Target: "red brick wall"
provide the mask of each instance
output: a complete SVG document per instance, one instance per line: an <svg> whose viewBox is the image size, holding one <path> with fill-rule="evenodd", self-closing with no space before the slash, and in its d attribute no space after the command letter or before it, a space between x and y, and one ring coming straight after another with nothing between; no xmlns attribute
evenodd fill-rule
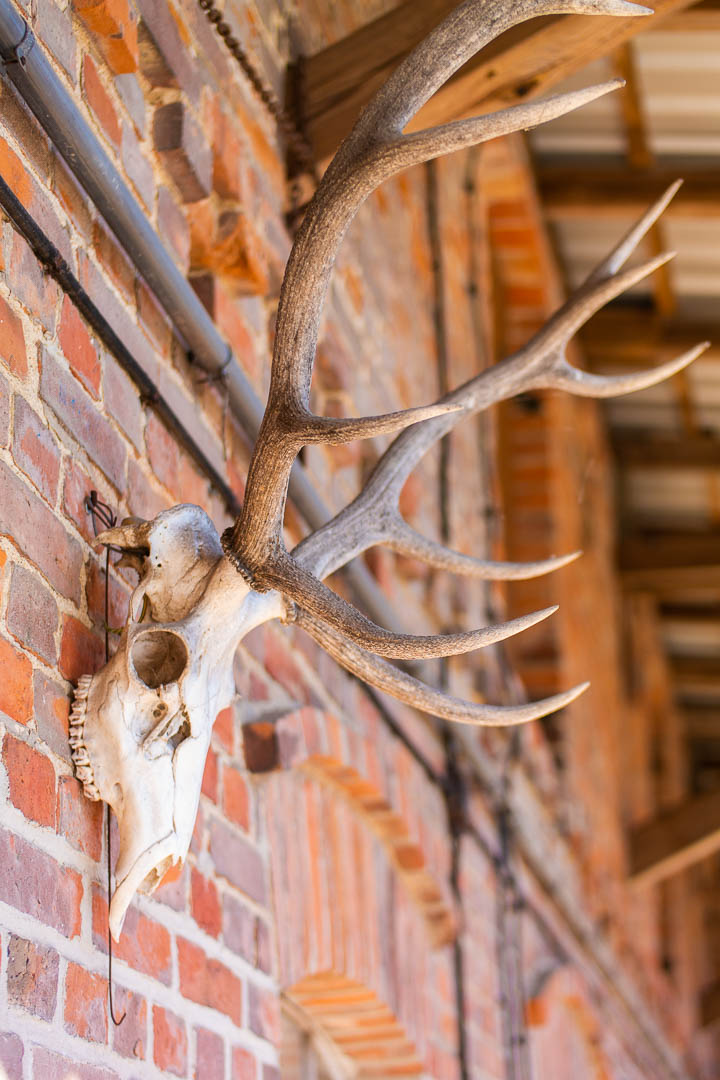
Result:
<svg viewBox="0 0 720 1080"><path fill-rule="evenodd" d="M566 771L560 772L541 726L524 731L512 766L507 735L473 736L476 764L461 750L468 829L460 842L449 829L446 746L435 725L392 702L377 703L297 631L272 624L251 634L237 660L238 699L216 722L191 852L183 871L131 907L115 957L115 1009L127 1018L116 1028L108 1017L103 810L85 799L70 764L66 725L72 685L103 664L104 573L83 501L92 487L118 512L149 517L177 501L199 502L221 529L229 522L223 503L8 223L3 223L0 262L0 722L2 735L0 885L0 1059L10 1080L137 1080L162 1075L211 1080L272 1080L278 1073L281 991L337 1035L312 994L312 975L338 978L334 1014L342 1013L342 994L359 985L402 1031L405 1075L460 1078L459 1030L463 1031L466 1078L509 1078L507 1016L527 999L533 1075L558 1079L558 1061L591 1060L605 1077L674 1076L648 1046L669 1043L681 1054L689 1020L676 1024L678 993L660 969L659 952L634 938L637 920L656 917L652 901L633 899L625 886L617 745L622 703L613 624L607 460L595 410L559 399L547 401L541 424L510 404L502 438L520 443L532 475L517 476L518 459L507 459L504 521L492 457L494 418L458 429L445 459L430 454L403 493L403 510L417 528L439 535L441 474L445 468L450 539L467 551L503 550L523 559L574 546L589 528L595 538L585 567L510 595L509 606L536 607L563 596L565 619L513 656L535 694L529 657L549 655L562 682L594 674L596 690L563 721ZM267 389L274 306L288 244L283 156L273 123L193 2L38 0L31 22L40 41L185 274L189 274L258 393ZM557 297L531 280L550 273L521 148L513 141L436 166L437 206L432 210L427 170L415 170L384 188L361 213L341 253L323 329L313 393L318 410L365 413L427 401L488 363L496 346L521 340ZM248 448L220 385L208 384L186 358L166 316L36 124L3 83L0 172L66 258L84 286L237 494L242 495ZM413 562L375 551L367 561L408 624L475 626L505 602L503 590L447 581ZM284 5L227 5L264 80L279 92L288 45ZM380 441L329 451L308 447L304 462L328 503L340 507L382 450ZM388 5L304 3L299 11L301 45L317 49ZM446 676L457 693L496 696L506 689L499 653L449 663ZM521 920L509 914L494 783L504 773L516 827L508 867L530 904ZM134 575L111 569L109 624L122 625ZM588 454L593 460L596 492L577 503ZM601 654L591 625L600 604L610 628ZM563 974L543 983L538 976L562 954ZM437 310L445 310L444 351L438 344ZM525 511L539 512L545 527L529 528ZM458 967L465 1003L458 1013Z"/></svg>

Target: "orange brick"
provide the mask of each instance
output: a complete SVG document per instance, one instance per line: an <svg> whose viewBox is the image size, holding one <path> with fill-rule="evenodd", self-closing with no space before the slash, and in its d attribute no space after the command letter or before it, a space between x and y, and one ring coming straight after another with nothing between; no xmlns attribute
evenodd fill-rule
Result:
<svg viewBox="0 0 720 1080"><path fill-rule="evenodd" d="M86 55L84 60L83 73L83 82L86 101L107 137L119 148L121 140L121 132L119 120L114 106L98 74L96 66L90 57Z"/></svg>
<svg viewBox="0 0 720 1080"><path fill-rule="evenodd" d="M19 723L27 725L33 714L32 666L28 657L0 637L0 670L2 674L0 681L0 710Z"/></svg>
<svg viewBox="0 0 720 1080"><path fill-rule="evenodd" d="M105 661L104 645L98 634L89 629L74 616L65 615L63 621L59 668L63 675L75 684L81 675L94 673L102 667Z"/></svg>
<svg viewBox="0 0 720 1080"><path fill-rule="evenodd" d="M247 785L240 771L233 767L226 765L223 769L223 808L228 819L240 825L243 829L247 830L249 826L249 795Z"/></svg>
<svg viewBox="0 0 720 1080"><path fill-rule="evenodd" d="M63 302L58 335L58 339L70 367L94 397L98 398L99 392L101 369L93 342L84 321L71 300L66 295Z"/></svg>
<svg viewBox="0 0 720 1080"><path fill-rule="evenodd" d="M108 1024L107 1017L107 983L105 977L93 973L70 961L68 965L65 983L65 998L64 1017L66 1030L87 1040L103 1043L107 1041Z"/></svg>
<svg viewBox="0 0 720 1080"><path fill-rule="evenodd" d="M56 810L55 773L52 763L49 759L22 741L6 734L3 746L3 759L8 776L11 801L26 817L42 825L54 827Z"/></svg>
<svg viewBox="0 0 720 1080"><path fill-rule="evenodd" d="M212 800L213 802L217 802L218 794L218 761L217 754L209 747L202 782L202 793Z"/></svg>
<svg viewBox="0 0 720 1080"><path fill-rule="evenodd" d="M4 299L0 296L0 356L11 371L21 378L25 377L28 370L26 348L22 323L18 316L13 312ZM0 173L6 181L13 187L12 182L4 171L0 153ZM0 138L0 152L3 142Z"/></svg>
<svg viewBox="0 0 720 1080"><path fill-rule="evenodd" d="M103 804L99 802L92 802L85 796L81 785L74 777L64 776L59 778L57 797L57 830L75 847L98 862L102 852L103 820Z"/></svg>
<svg viewBox="0 0 720 1080"><path fill-rule="evenodd" d="M243 982L217 960L209 959L199 947L179 937L177 943L181 993L187 999L224 1013L239 1027L243 1024Z"/></svg>
<svg viewBox="0 0 720 1080"><path fill-rule="evenodd" d="M155 1004L153 1011L154 1048L153 1053L155 1063L161 1070L166 1071L174 1075L183 1077L187 1075L187 1051L188 1047L187 1032L184 1021L173 1013Z"/></svg>
<svg viewBox="0 0 720 1080"><path fill-rule="evenodd" d="M211 880L206 878L194 868L191 875L191 897L192 915L199 926L212 936L218 937L222 927L222 912L217 889L215 885Z"/></svg>
<svg viewBox="0 0 720 1080"><path fill-rule="evenodd" d="M229 707L220 711L216 718L213 730L214 734L227 752L232 755L234 752L234 713L232 707ZM2 562L0 560L0 570L2 566Z"/></svg>

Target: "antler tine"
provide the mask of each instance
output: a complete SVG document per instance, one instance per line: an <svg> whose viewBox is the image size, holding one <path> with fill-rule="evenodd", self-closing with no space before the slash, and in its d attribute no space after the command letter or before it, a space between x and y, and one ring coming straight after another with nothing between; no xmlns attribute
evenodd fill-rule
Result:
<svg viewBox="0 0 720 1080"><path fill-rule="evenodd" d="M683 183L683 179L676 179L665 191L660 197L628 232L606 258L601 261L588 276L584 283L584 287L592 285L613 275L622 267L641 241L660 217Z"/></svg>
<svg viewBox="0 0 720 1080"><path fill-rule="evenodd" d="M393 633L377 625L323 584L313 575L303 570L291 556L286 553L273 561L265 576L270 588L275 588L306 611L339 630L354 642L376 654L401 659L415 659L436 658L462 654L499 642L517 634L552 615L558 609L555 605L503 623L473 631L451 634L423 636Z"/></svg>
<svg viewBox="0 0 720 1080"><path fill-rule="evenodd" d="M402 136L402 129L431 95L479 49L516 24L538 15L572 13L623 15L648 15L650 10L623 0L523 0L511 5L504 0L466 0L407 57L367 107L330 164L308 208L289 257L280 296L268 403L250 466L242 515L226 539L226 549L260 581L270 553L282 548L282 525L290 471L298 446L289 443L283 426L289 418L307 417L310 383L322 308L337 250L352 218L368 195L391 173L407 166L402 157L405 146L418 148L418 136ZM469 138L472 122L467 127L440 129L439 142L451 149ZM515 115L516 130L531 118L539 123L542 106L521 107ZM571 106L556 101L547 106L550 116ZM507 114L500 125L511 124ZM432 132L422 137L432 140Z"/></svg>
<svg viewBox="0 0 720 1080"><path fill-rule="evenodd" d="M424 712L453 721L480 726L511 726L526 723L550 714L567 706L588 688L589 682L582 683L567 691L529 704L517 706L497 706L468 702L434 689L376 656L370 654L306 611L300 610L297 615L297 625L307 632L324 650L349 671L371 685Z"/></svg>
<svg viewBox="0 0 720 1080"><path fill-rule="evenodd" d="M613 376L603 376L585 372L565 363L553 374L551 385L556 388L566 389L579 396L598 398L609 398L649 388L676 374L685 368L710 347L710 342L706 341L697 345L680 356L648 370Z"/></svg>

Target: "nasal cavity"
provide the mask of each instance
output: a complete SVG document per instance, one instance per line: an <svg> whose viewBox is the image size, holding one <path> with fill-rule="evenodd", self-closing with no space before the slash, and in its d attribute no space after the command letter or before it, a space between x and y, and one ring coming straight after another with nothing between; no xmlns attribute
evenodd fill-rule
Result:
<svg viewBox="0 0 720 1080"><path fill-rule="evenodd" d="M157 630L141 633L135 637L130 648L130 657L137 676L147 687L153 689L176 682L184 672L188 661L187 649L181 637L169 631Z"/></svg>

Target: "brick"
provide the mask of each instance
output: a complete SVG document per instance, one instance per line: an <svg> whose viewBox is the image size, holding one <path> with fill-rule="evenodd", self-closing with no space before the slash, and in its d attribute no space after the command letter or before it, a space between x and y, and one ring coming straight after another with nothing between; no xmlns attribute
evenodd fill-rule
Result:
<svg viewBox="0 0 720 1080"><path fill-rule="evenodd" d="M172 342L172 329L168 318L151 290L143 282L139 281L136 286L137 311L141 326L162 356L169 356Z"/></svg>
<svg viewBox="0 0 720 1080"><path fill-rule="evenodd" d="M58 609L54 597L36 574L19 565L14 565L12 572L6 619L9 631L20 643L52 665L56 662L57 653L54 635L58 625Z"/></svg>
<svg viewBox="0 0 720 1080"><path fill-rule="evenodd" d="M130 123L123 123L121 151L123 165L129 179L146 210L150 211L154 205L155 197L155 179L152 167L146 158L134 129Z"/></svg>
<svg viewBox="0 0 720 1080"><path fill-rule="evenodd" d="M23 1064L24 1048L21 1039L14 1033L0 1033L0 1066L4 1071L3 1080L23 1080Z"/></svg>
<svg viewBox="0 0 720 1080"><path fill-rule="evenodd" d="M9 446L10 432L10 390L6 379L0 373L0 447L5 447Z"/></svg>
<svg viewBox="0 0 720 1080"><path fill-rule="evenodd" d="M275 1066L264 1064L262 1071L262 1080L282 1080L280 1072Z"/></svg>
<svg viewBox="0 0 720 1080"><path fill-rule="evenodd" d="M185 998L225 1014L238 1026L242 1026L243 1006L243 982L218 960L208 958L202 949L182 938L178 938L177 943L181 993Z"/></svg>
<svg viewBox="0 0 720 1080"><path fill-rule="evenodd" d="M148 520L154 518L159 513L171 505L172 501L167 495L154 487L149 480L145 473L134 460L130 459L128 466L128 496L131 512Z"/></svg>
<svg viewBox="0 0 720 1080"><path fill-rule="evenodd" d="M66 679L76 684L82 674L95 674L105 664L104 643L97 632L89 629L74 616L64 615L63 620L59 665L59 669Z"/></svg>
<svg viewBox="0 0 720 1080"><path fill-rule="evenodd" d="M131 907L128 911L120 941L113 949L114 955L136 970L150 976L166 985L170 985L172 970L171 945L169 932L159 923L138 912L135 908ZM93 938L95 945L103 951L107 951L107 901L105 895L94 888L92 901Z"/></svg>
<svg viewBox="0 0 720 1080"><path fill-rule="evenodd" d="M83 78L84 96L101 129L108 139L119 149L121 140L121 129L116 110L108 93L100 78L97 68L90 56L85 55L83 65Z"/></svg>
<svg viewBox="0 0 720 1080"><path fill-rule="evenodd" d="M279 1001L276 994L258 987L252 983L248 983L248 1023L251 1030L274 1045L280 1045L280 1010Z"/></svg>
<svg viewBox="0 0 720 1080"><path fill-rule="evenodd" d="M82 1063L78 1061L74 1054L72 1060L44 1048L37 1047L33 1049L33 1080L119 1080L119 1075L115 1071Z"/></svg>
<svg viewBox="0 0 720 1080"><path fill-rule="evenodd" d="M26 724L33 718L32 667L30 660L10 643L0 637L0 670L2 674L0 681L0 711L19 723Z"/></svg>
<svg viewBox="0 0 720 1080"><path fill-rule="evenodd" d="M183 1077L187 1075L188 1055L188 1040L185 1022L179 1017L165 1008L153 1005L154 1062L160 1069L173 1075Z"/></svg>
<svg viewBox="0 0 720 1080"><path fill-rule="evenodd" d="M67 762L71 760L68 737L70 701L66 689L37 669L33 674L33 696L35 721L38 735L52 751Z"/></svg>
<svg viewBox="0 0 720 1080"><path fill-rule="evenodd" d="M187 864L177 865L166 872L160 884L153 894L155 900L168 906L177 911L186 911L188 906L187 896L188 890L188 878L189 874Z"/></svg>
<svg viewBox="0 0 720 1080"><path fill-rule="evenodd" d="M57 798L57 831L74 847L98 863L102 853L104 804L91 801L84 795L82 785L72 776L61 776L58 781Z"/></svg>
<svg viewBox="0 0 720 1080"><path fill-rule="evenodd" d="M47 1021L51 1021L54 1017L57 998L59 967L59 955L54 949L11 935L8 946L7 990L9 1003Z"/></svg>
<svg viewBox="0 0 720 1080"><path fill-rule="evenodd" d="M35 750L23 741L6 734L3 744L3 761L8 774L10 802L29 819L45 826L54 827L56 814L56 794L55 771L51 761L43 754Z"/></svg>
<svg viewBox="0 0 720 1080"><path fill-rule="evenodd" d="M233 289L244 295L266 296L269 288L267 265L263 243L246 211L238 207L217 205L214 200L203 200L188 208L188 218L190 226L190 262L194 272L206 270L212 274L232 279Z"/></svg>
<svg viewBox="0 0 720 1080"><path fill-rule="evenodd" d="M153 122L153 139L155 148L178 189L184 202L191 203L204 198L210 193L212 181L212 152L202 132L191 116L186 106L180 100L162 105L156 110Z"/></svg>
<svg viewBox="0 0 720 1080"><path fill-rule="evenodd" d="M23 379L27 374L28 369L26 347L22 321L10 307L4 298L0 295L0 357L12 373ZM9 177L5 171L5 164L9 150L4 140L0 139L0 165L4 179L17 192L13 183L12 173Z"/></svg>
<svg viewBox="0 0 720 1080"><path fill-rule="evenodd" d="M239 770L229 765L225 765L223 769L223 809L227 818L247 831L249 827L249 793L245 779Z"/></svg>
<svg viewBox="0 0 720 1080"><path fill-rule="evenodd" d="M217 716L213 728L213 736L222 746L231 757L234 753L235 737L235 716L233 707L231 706L220 711Z"/></svg>
<svg viewBox="0 0 720 1080"><path fill-rule="evenodd" d="M15 413L13 437L13 455L18 466L31 480L52 505L57 496L60 467L60 452L56 442L45 421L39 417L23 398L15 396Z"/></svg>
<svg viewBox="0 0 720 1080"><path fill-rule="evenodd" d="M137 24L127 0L73 0L73 7L87 27L94 35L101 51L114 75L132 73L138 68L138 58Z"/></svg>
<svg viewBox="0 0 720 1080"><path fill-rule="evenodd" d="M257 1072L256 1061L250 1052L243 1048L239 1047L234 1047L232 1053L232 1076L233 1080L256 1080Z"/></svg>
<svg viewBox="0 0 720 1080"><path fill-rule="evenodd" d="M223 941L231 950L254 966L256 962L256 918L253 912L243 903L230 893L225 893L223 897Z"/></svg>
<svg viewBox="0 0 720 1080"><path fill-rule="evenodd" d="M241 728L243 744L243 752L246 768L252 773L263 773L272 771L278 768L280 764L280 750L276 726L273 722L266 721L243 724ZM251 701L259 700L251 694Z"/></svg>
<svg viewBox="0 0 720 1080"><path fill-rule="evenodd" d="M13 296L29 314L50 334L54 334L60 292L59 287L51 277L46 273L34 254L19 234L13 233L8 259L13 268Z"/></svg>
<svg viewBox="0 0 720 1080"><path fill-rule="evenodd" d="M125 1017L119 1025L111 1025L113 1050L125 1057L141 1060L146 1059L147 1047L147 1034L148 1006L144 998L114 983L113 990L113 1005L116 1018Z"/></svg>
<svg viewBox="0 0 720 1080"><path fill-rule="evenodd" d="M42 499L17 476L10 471L4 463L0 461L0 534L8 537L41 571L60 594L80 603L80 578L83 558L79 542L68 534L61 523Z"/></svg>
<svg viewBox="0 0 720 1080"><path fill-rule="evenodd" d="M206 759L201 788L201 792L217 804L218 799L218 756L210 746Z"/></svg>
<svg viewBox="0 0 720 1080"><path fill-rule="evenodd" d="M256 951L255 966L267 974L272 974L272 937L270 927L261 919L257 919L255 933Z"/></svg>
<svg viewBox="0 0 720 1080"><path fill-rule="evenodd" d="M155 0L139 0L137 5L141 18L139 31L140 43L140 63L143 73L153 85L166 86L181 86L192 103L198 102L203 88L204 76L201 68L187 49L178 25L169 7L157 4ZM145 50L149 43L165 68L165 73L161 74L161 66L147 63L148 56Z"/></svg>
<svg viewBox="0 0 720 1080"><path fill-rule="evenodd" d="M205 877L193 867L191 874L191 909L193 917L199 926L209 934L215 937L219 937L222 925L222 912L217 889L213 881Z"/></svg>
<svg viewBox="0 0 720 1080"><path fill-rule="evenodd" d="M58 340L65 356L72 371L95 398L99 397L101 369L95 345L85 322L69 297L64 296L58 331Z"/></svg>
<svg viewBox="0 0 720 1080"><path fill-rule="evenodd" d="M68 371L64 370L56 358L43 349L41 368L40 392L43 399L55 413L59 419L92 459L118 489L124 490L127 451L120 437L101 413L91 397Z"/></svg>
<svg viewBox="0 0 720 1080"><path fill-rule="evenodd" d="M135 73L120 73L114 80L115 86L135 128L140 138L144 139L147 132L147 120L145 94L138 78Z"/></svg>
<svg viewBox="0 0 720 1080"><path fill-rule="evenodd" d="M51 0L38 0L36 10L36 23L34 28L38 38L50 51L62 66L70 77L73 83L76 81L76 55L75 42L71 18L68 10L62 10Z"/></svg>
<svg viewBox="0 0 720 1080"><path fill-rule="evenodd" d="M103 384L103 391L106 411L112 416L138 450L142 451L144 413L138 390L129 377L112 357L107 357L104 365Z"/></svg>
<svg viewBox="0 0 720 1080"><path fill-rule="evenodd" d="M220 1036L206 1029L198 1028L196 1032L196 1059L193 1080L224 1080L225 1076L224 1062L225 1058L223 1041Z"/></svg>
<svg viewBox="0 0 720 1080"><path fill-rule="evenodd" d="M243 837L221 822L215 821L210 828L210 850L217 872L223 876L232 884L260 903L265 903L266 895L263 863L258 851Z"/></svg>
<svg viewBox="0 0 720 1080"><path fill-rule="evenodd" d="M157 478L172 492L177 492L179 485L179 455L177 445L170 434L157 415L153 412L149 415L145 432L145 437L149 462Z"/></svg>
<svg viewBox="0 0 720 1080"><path fill-rule="evenodd" d="M67 867L59 867L56 859L37 849L20 837L3 830L0 834L0 900L54 928L69 938L79 936L81 923L82 880L75 871Z"/></svg>
<svg viewBox="0 0 720 1080"><path fill-rule="evenodd" d="M105 978L92 972L77 964L69 961L66 974L64 1013L65 1030L89 1041L104 1043L107 1039L108 1029L107 1006L107 982Z"/></svg>
<svg viewBox="0 0 720 1080"><path fill-rule="evenodd" d="M157 214L158 231L170 244L177 255L181 269L186 272L189 266L190 234L187 218L175 201L171 193L167 187L161 186L158 191Z"/></svg>
<svg viewBox="0 0 720 1080"><path fill-rule="evenodd" d="M64 512L74 523L81 534L91 545L94 541L94 533L91 516L87 509L85 501L89 495L94 486L84 468L71 457L66 463L65 475L63 487L62 504ZM105 494L100 492L100 497L106 502Z"/></svg>
<svg viewBox="0 0 720 1080"><path fill-rule="evenodd" d="M93 560L88 567L86 593L89 615L100 629L104 628L105 616L105 558L101 555L97 561ZM119 581L111 571L109 577L108 600L108 624L114 629L120 629L125 623L128 612L130 589L124 582Z"/></svg>

